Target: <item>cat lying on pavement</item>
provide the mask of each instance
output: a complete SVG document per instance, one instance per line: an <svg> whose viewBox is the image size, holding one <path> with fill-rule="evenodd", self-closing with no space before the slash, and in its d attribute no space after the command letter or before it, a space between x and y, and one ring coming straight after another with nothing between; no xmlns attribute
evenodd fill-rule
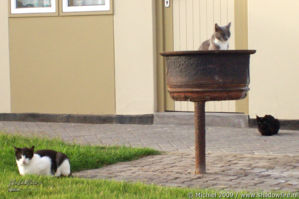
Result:
<svg viewBox="0 0 299 199"><path fill-rule="evenodd" d="M275 118L271 115L265 115L264 117L260 117L256 116L257 126L258 124L258 129L261 134L261 135L265 136L269 136L278 134L280 128L280 124L279 120Z"/></svg>

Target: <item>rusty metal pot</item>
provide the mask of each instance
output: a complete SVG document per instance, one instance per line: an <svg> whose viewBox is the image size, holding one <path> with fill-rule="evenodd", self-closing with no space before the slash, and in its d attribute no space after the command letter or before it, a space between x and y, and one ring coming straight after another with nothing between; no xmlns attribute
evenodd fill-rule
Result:
<svg viewBox="0 0 299 199"><path fill-rule="evenodd" d="M166 77L168 90L174 100L185 101L198 101L205 100L203 101L226 100L235 100L244 98L249 88L248 86L250 81L249 72L250 54L255 53L255 50L225 50L219 51L182 51L161 53L162 56L166 57L166 62L167 70Z"/></svg>

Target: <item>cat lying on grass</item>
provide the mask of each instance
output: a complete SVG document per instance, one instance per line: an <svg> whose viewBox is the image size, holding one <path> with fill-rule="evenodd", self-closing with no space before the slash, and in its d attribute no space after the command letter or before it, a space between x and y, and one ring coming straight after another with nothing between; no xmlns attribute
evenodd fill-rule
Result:
<svg viewBox="0 0 299 199"><path fill-rule="evenodd" d="M70 163L68 157L64 154L60 152L57 152L53 150L41 150L34 152L34 146L30 147L32 148L20 148L14 147L15 151L16 162L17 164L20 175L33 174L40 175L57 176L71 176L71 174Z"/></svg>

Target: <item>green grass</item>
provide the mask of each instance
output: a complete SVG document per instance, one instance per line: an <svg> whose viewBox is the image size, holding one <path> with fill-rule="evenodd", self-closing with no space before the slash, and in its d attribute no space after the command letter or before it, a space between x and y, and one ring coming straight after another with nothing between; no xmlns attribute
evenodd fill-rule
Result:
<svg viewBox="0 0 299 199"><path fill-rule="evenodd" d="M96 168L122 161L128 161L136 159L144 156L157 154L160 153L152 149L144 148L118 147L87 146L75 144L67 144L57 139L52 140L37 138L27 138L19 136L1 135L0 133L0 140L1 146L0 156L2 160L0 162L0 168L8 171L17 172L17 167L15 161L14 149L13 146L20 147L30 147L33 145L35 146L35 150L46 149L51 149L65 153L69 157L71 164L72 172L77 171Z"/></svg>
<svg viewBox="0 0 299 199"><path fill-rule="evenodd" d="M112 199L116 198L133 199L148 198L157 199L170 198L168 199L181 198L189 198L190 192L194 198L207 198L196 194L210 194L211 198L219 197L221 193L229 193L224 192L209 190L174 188L163 187L154 185L145 185L141 183L132 183L109 181L105 180L70 178L60 178L40 176L27 176L23 177L18 174L17 167L15 161L13 146L23 147L35 145L36 149L50 148L56 150L66 153L70 158L72 166L72 171L79 171L85 169L89 169L98 168L104 165L112 164L121 161L129 161L144 156L154 154L158 154L158 152L150 149L139 149L124 147L107 147L83 146L72 144L66 144L58 140L52 140L33 138L26 138L19 136L10 136L0 134L0 195L0 199L13 198L34 198L38 199L49 198L81 198L103 198ZM225 197L228 198L260 198L258 197L240 197L247 192L229 192L235 197ZM268 197L259 197L263 199Z"/></svg>

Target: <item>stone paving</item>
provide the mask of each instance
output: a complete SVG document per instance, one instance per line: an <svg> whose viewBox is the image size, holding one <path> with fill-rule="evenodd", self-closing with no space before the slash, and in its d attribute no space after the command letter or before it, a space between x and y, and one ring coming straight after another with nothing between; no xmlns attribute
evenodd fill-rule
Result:
<svg viewBox="0 0 299 199"><path fill-rule="evenodd" d="M194 127L190 125L109 125L70 124L52 123L6 122L0 122L0 131L12 134L20 134L28 136L32 135L52 138L57 136L67 142L73 142L81 144L100 145L122 145L138 147L149 147L165 152L160 155L147 157L131 162L123 162L97 169L79 172L74 174L75 176L89 178L99 178L158 184L168 186L203 188L230 190L247 190L254 191L261 190L265 191L278 190L290 191L294 192L299 191L299 131L290 131L282 130L278 136L264 137L259 135L256 129L242 128L231 128L207 127L207 174L203 175L194 175Z"/></svg>
<svg viewBox="0 0 299 199"><path fill-rule="evenodd" d="M267 191L276 190L299 191L299 156L292 156L280 155L276 156L270 155L255 155L235 154L211 153L207 155L207 174L198 176L194 174L194 155L190 153L169 153L164 155L147 157L142 159L131 162L124 162L120 163L100 169L85 171L75 174L76 176L81 177L109 179L131 181L139 181L147 183L151 183L168 186L218 189L229 190L259 190Z"/></svg>

